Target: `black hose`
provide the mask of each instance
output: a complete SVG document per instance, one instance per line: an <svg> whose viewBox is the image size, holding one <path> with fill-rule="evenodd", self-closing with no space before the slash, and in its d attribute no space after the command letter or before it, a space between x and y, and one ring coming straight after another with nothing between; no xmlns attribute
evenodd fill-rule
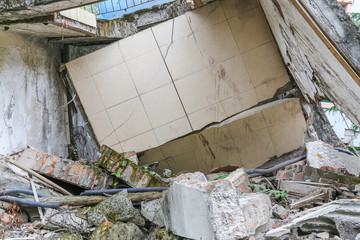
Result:
<svg viewBox="0 0 360 240"><path fill-rule="evenodd" d="M32 196L34 195L33 191L24 189L8 189L10 190L0 191L0 196L5 195L9 195L22 193L23 194L32 195ZM38 197L46 197L46 196L42 194L38 194Z"/></svg>
<svg viewBox="0 0 360 240"><path fill-rule="evenodd" d="M273 172L282 168L286 166L300 161L306 158L306 155L305 155L298 157L281 163L273 167L266 169L246 169L246 171L249 175L250 178L262 175Z"/></svg>
<svg viewBox="0 0 360 240"><path fill-rule="evenodd" d="M359 157L357 155L350 151L346 149L338 148L333 148L336 150L340 152L348 154L349 155L353 155L351 156Z"/></svg>
<svg viewBox="0 0 360 240"><path fill-rule="evenodd" d="M35 207L52 208L59 208L60 206L60 204L59 203L55 203L37 202L33 201L19 198L10 196L1 196L0 199L0 201L8 201L8 202L12 201L17 203L21 205L25 205Z"/></svg>
<svg viewBox="0 0 360 240"><path fill-rule="evenodd" d="M105 193L108 194L114 194L122 191L123 190L128 190L126 191L130 193L143 192L158 192L163 191L168 189L168 187L147 187L145 188L127 188L111 189L93 190L87 190L81 193L80 195L100 195Z"/></svg>

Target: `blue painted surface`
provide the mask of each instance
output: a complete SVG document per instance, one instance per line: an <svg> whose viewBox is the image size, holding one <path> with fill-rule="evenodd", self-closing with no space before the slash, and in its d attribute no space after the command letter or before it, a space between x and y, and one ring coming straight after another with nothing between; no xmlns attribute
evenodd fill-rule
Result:
<svg viewBox="0 0 360 240"><path fill-rule="evenodd" d="M162 4L167 3L172 1L174 0L106 0L106 1L96 4L98 6L95 13L97 14L99 19L113 19L118 18L125 14L131 13L139 10L153 7L153 6ZM85 6L85 10L89 10L89 8ZM94 6L96 5L94 3L93 8L95 11Z"/></svg>

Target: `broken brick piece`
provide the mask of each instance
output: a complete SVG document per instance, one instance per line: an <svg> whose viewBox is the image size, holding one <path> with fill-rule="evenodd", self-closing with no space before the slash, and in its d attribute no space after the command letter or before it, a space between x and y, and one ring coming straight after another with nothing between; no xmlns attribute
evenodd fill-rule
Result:
<svg viewBox="0 0 360 240"><path fill-rule="evenodd" d="M102 155L98 161L99 165L115 175L117 177L132 187L140 188L141 187L163 187L167 186L167 184L150 172L146 170L142 167L135 164L133 160L135 152L119 153L108 147L104 145L99 149Z"/></svg>
<svg viewBox="0 0 360 240"><path fill-rule="evenodd" d="M29 168L39 173L55 179L59 180L87 189L103 189L111 187L113 184L113 177L100 168L83 165L71 160L59 158L43 152L32 149L25 149L21 156L17 162L24 166Z"/></svg>

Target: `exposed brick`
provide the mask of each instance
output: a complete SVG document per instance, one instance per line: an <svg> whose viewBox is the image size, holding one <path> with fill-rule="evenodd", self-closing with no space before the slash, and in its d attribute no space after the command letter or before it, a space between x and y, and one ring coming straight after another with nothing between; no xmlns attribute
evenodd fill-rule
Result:
<svg viewBox="0 0 360 240"><path fill-rule="evenodd" d="M134 163L134 159L137 158L135 152L119 153L108 147L104 145L99 149L102 155L98 161L99 165L107 170L112 173L116 174L116 178L117 177L126 183L133 187L163 187L168 185L161 180L161 179L153 175L148 171Z"/></svg>
<svg viewBox="0 0 360 240"><path fill-rule="evenodd" d="M18 161L22 165L31 169L37 172L62 181L87 189L103 189L111 187L113 184L113 177L100 168L92 167L85 165L80 164L77 162L71 160L59 158L43 152L31 149L25 149Z"/></svg>
<svg viewBox="0 0 360 240"><path fill-rule="evenodd" d="M323 170L332 171L336 173L340 172L339 171L338 169L330 166L323 166L319 169Z"/></svg>

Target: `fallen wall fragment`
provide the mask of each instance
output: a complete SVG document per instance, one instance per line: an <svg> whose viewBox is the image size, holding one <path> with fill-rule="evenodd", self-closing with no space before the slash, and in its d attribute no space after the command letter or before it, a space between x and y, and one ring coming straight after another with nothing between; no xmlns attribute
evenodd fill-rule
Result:
<svg viewBox="0 0 360 240"><path fill-rule="evenodd" d="M310 233L313 232L324 232L324 231L339 235L341 239L355 239L360 232L360 200L356 199L350 200L337 200L319 207L313 208L295 215L289 223L268 232L266 234L267 239L295 239L301 236L300 232Z"/></svg>
<svg viewBox="0 0 360 240"><path fill-rule="evenodd" d="M327 166L338 169L342 168L346 169L349 173L354 174L357 178L360 174L360 166L359 162L360 160L358 157L347 154L336 150L331 146L321 141L310 142L306 143L307 153L307 162L310 167L319 168Z"/></svg>
<svg viewBox="0 0 360 240"><path fill-rule="evenodd" d="M158 177L157 177L155 173L147 170L137 164L137 158L135 152L119 153L108 147L104 145L99 149L102 155L98 161L99 165L101 166L132 187L136 188L149 187L165 187L168 185Z"/></svg>
<svg viewBox="0 0 360 240"><path fill-rule="evenodd" d="M163 207L166 227L172 231L176 235L193 239L222 239L222 240L247 237L255 234L257 228L269 222L271 214L271 206L269 197L264 194L253 194L247 193L239 194L228 179L208 182L202 173L197 172L193 174L182 174L175 180L164 200Z"/></svg>
<svg viewBox="0 0 360 240"><path fill-rule="evenodd" d="M83 165L71 160L59 158L43 152L32 149L25 149L21 156L17 161L19 163L37 172L56 179L87 189L103 189L111 187L113 184L113 177L109 174L99 168Z"/></svg>

